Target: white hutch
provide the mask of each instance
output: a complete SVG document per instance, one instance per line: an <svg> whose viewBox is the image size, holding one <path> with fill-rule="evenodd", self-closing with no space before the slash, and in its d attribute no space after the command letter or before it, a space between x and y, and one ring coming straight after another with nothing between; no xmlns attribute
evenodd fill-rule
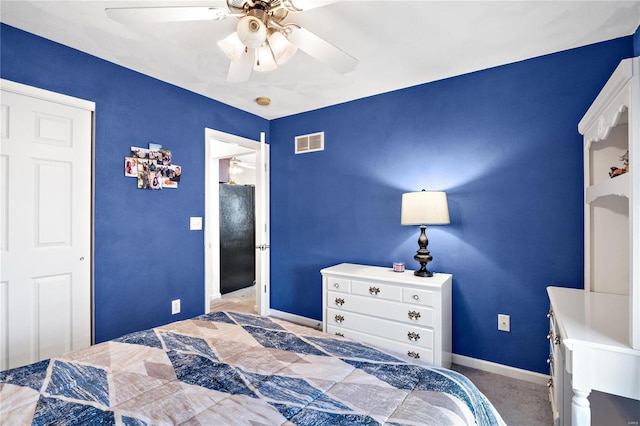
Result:
<svg viewBox="0 0 640 426"><path fill-rule="evenodd" d="M549 287L551 329L549 335L551 350L550 363L551 367L550 394L555 423L559 425L590 425L591 413L588 397L592 390L640 400L640 58L631 58L621 62L578 125L578 129L584 137L584 234L585 254L584 289ZM623 174L611 167L627 170ZM623 161L626 155L628 164Z"/></svg>

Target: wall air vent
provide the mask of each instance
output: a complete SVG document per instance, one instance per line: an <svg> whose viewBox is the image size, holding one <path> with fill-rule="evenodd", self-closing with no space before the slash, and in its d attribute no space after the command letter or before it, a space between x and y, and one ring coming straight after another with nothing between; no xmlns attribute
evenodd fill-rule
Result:
<svg viewBox="0 0 640 426"><path fill-rule="evenodd" d="M295 139L295 154L298 154L325 150L324 149L324 132L318 132L318 133L296 136Z"/></svg>

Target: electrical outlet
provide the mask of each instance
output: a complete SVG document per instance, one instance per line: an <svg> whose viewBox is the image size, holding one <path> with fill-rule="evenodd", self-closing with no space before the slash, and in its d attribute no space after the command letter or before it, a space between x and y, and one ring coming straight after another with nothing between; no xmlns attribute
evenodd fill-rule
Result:
<svg viewBox="0 0 640 426"><path fill-rule="evenodd" d="M498 314L498 330L508 332L510 332L510 316L505 314Z"/></svg>
<svg viewBox="0 0 640 426"><path fill-rule="evenodd" d="M180 313L181 309L180 303L180 299L175 299L177 300L172 300L171 304L172 314L173 315Z"/></svg>

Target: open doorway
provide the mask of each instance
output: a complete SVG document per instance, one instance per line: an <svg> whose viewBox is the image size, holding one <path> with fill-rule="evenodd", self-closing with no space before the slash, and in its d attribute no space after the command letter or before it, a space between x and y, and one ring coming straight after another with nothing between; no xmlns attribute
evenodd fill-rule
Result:
<svg viewBox="0 0 640 426"><path fill-rule="evenodd" d="M209 312L211 301L221 298L223 292L221 288L220 215L220 183L222 179L221 166L226 168L226 162L235 157L240 162L243 172L231 178L239 185L254 185L255 189L255 312L264 315L269 315L269 237L268 208L269 204L268 183L268 144L205 128L205 227L205 312Z"/></svg>

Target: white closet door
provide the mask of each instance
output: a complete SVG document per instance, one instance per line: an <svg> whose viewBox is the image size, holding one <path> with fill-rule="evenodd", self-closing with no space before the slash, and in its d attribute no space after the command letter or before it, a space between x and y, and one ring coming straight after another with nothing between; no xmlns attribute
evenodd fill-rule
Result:
<svg viewBox="0 0 640 426"><path fill-rule="evenodd" d="M1 265L0 280L0 370L16 367L91 345L91 178L92 110L70 105L75 103L92 108L92 103L23 86L2 80L0 180Z"/></svg>

